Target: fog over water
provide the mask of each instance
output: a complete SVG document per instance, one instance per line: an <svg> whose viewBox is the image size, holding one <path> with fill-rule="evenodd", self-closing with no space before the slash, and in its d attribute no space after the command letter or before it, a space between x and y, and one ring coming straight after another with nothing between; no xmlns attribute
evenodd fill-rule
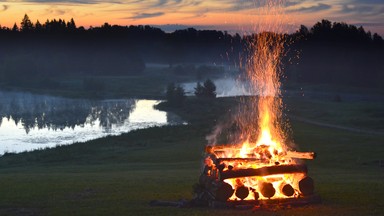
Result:
<svg viewBox="0 0 384 216"><path fill-rule="evenodd" d="M216 86L216 89L217 97L228 97L235 96L248 95L252 95L251 91L249 89L249 85L248 83L243 81L239 81L238 79L231 77L227 77L229 78L224 78L214 79L212 80ZM189 82L187 83L183 83L182 85L185 90L187 95L190 95L188 96L194 95L195 88L197 84L197 82ZM204 81L202 81L201 83L202 85Z"/></svg>

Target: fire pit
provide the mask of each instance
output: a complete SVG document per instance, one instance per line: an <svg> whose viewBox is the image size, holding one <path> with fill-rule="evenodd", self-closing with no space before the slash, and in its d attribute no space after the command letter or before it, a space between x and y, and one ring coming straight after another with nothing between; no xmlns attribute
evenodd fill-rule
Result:
<svg viewBox="0 0 384 216"><path fill-rule="evenodd" d="M293 147L286 144L291 142L287 133L289 125L283 114L284 105L282 98L280 77L282 73L281 58L284 54L286 40L284 34L268 32L261 32L249 41L249 55L246 62L245 77L250 83L250 91L255 97L244 98L239 105L239 110L232 120L236 132L230 135L234 140L232 145L218 145L214 143L206 147L203 170L198 183L195 188L195 202L214 206L243 205L244 203L256 206L268 204L280 204L284 203L288 205L312 203L319 201L319 197L314 194L314 180L307 175L307 167L302 163L302 159L315 159L315 152L302 152L292 151ZM273 1L268 1L273 5ZM276 25L277 30L279 25Z"/></svg>
<svg viewBox="0 0 384 216"><path fill-rule="evenodd" d="M229 142L235 144L222 145L212 142L206 148L202 172L199 179L199 183L195 185L194 190L195 196L190 205L220 207L241 207L245 206L255 208L272 205L300 205L319 202L321 198L314 194L314 180L307 173L307 168L301 159L315 159L315 152L302 152L292 151L294 145L288 145L290 139L287 133L289 125L283 115L284 106L282 98L280 77L282 77L282 57L285 53L286 41L286 34L281 33L282 25L281 13L282 6L280 1L267 0L265 7L260 8L262 14L271 15L274 19L265 20L268 25L259 25L259 34L253 34L247 41L246 58L243 77L249 81L249 91L254 97L242 98L237 114L231 118L232 128ZM186 206L182 203L175 203L179 206Z"/></svg>
<svg viewBox="0 0 384 216"><path fill-rule="evenodd" d="M292 151L280 152L267 146L263 145L252 147L247 146L219 145L214 146L207 146L205 150L206 154L203 171L199 179L199 183L195 185L194 189L195 195L194 201L196 204L214 207L242 207L246 206L259 207L263 205L302 205L310 203L315 203L320 201L319 197L314 194L314 182L312 178L307 175L307 166L297 159L313 159L317 156L314 152L300 152Z"/></svg>

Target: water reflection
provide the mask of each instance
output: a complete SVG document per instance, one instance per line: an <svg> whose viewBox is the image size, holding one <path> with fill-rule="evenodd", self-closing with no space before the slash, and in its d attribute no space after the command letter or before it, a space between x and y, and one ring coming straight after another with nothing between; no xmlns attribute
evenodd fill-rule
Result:
<svg viewBox="0 0 384 216"><path fill-rule="evenodd" d="M16 152L73 143L73 142L84 141L110 135L115 135L135 129L172 124L178 124L182 123L181 119L169 113L156 110L152 107L160 101L152 100L135 100L131 99L119 100L104 100L100 101L77 99L66 99L58 97L46 96L15 92L0 92L0 155L4 152Z"/></svg>

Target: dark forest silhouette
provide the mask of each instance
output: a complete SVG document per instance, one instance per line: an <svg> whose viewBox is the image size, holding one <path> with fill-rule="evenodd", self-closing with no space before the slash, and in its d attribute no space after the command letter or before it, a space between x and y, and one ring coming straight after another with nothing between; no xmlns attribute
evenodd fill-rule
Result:
<svg viewBox="0 0 384 216"><path fill-rule="evenodd" d="M61 87L51 78L72 75L91 76L108 75L129 76L142 74L145 68L145 63L159 63L166 64L178 70L176 65L183 63L211 63L237 65L247 54L246 47L250 39L257 39L257 35L246 36L232 35L225 32L213 30L198 30L190 28L167 33L158 28L147 26L119 26L106 23L101 26L88 28L78 27L73 19L67 22L60 19L47 20L44 24L37 21L33 23L26 14L20 24L15 24L12 28L0 27L0 86L18 86L56 88ZM285 36L292 42L284 59L286 82L327 83L371 87L381 87L384 79L384 41L380 35L365 31L362 27L358 27L344 23L333 23L327 20L322 20L309 29L303 25L297 32ZM87 80L85 84L92 85L93 80ZM181 75L182 71L176 71L175 75ZM296 58L299 52L300 59Z"/></svg>

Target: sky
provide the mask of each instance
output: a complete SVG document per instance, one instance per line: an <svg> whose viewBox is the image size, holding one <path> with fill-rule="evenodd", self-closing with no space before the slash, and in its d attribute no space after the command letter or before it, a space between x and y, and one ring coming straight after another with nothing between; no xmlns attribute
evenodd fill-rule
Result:
<svg viewBox="0 0 384 216"><path fill-rule="evenodd" d="M317 22L323 19L327 19L333 22L343 22L363 27L373 33L377 32L384 37L384 0L269 0L270 2L280 2L277 13L281 16L266 16L271 12L261 8L268 0L0 0L0 25L10 27L15 23L19 26L24 14L27 14L34 24L38 19L42 24L48 19L63 19L67 21L73 18L78 26L83 26L87 28L91 26L99 26L105 23L121 25L150 25L159 27L166 31L191 27L198 29L208 29L223 30L233 33L250 32L257 31L256 25L264 22L279 20L283 30L289 32L297 30L301 24L311 27Z"/></svg>

